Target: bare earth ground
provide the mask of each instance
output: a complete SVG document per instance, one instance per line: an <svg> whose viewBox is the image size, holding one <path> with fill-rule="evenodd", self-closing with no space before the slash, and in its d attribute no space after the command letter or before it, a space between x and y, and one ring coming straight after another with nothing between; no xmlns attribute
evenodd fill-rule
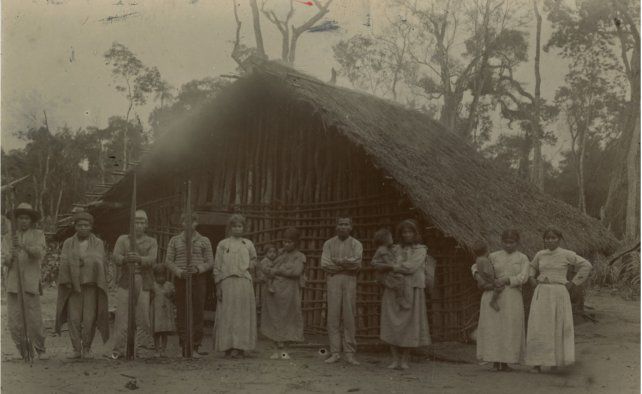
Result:
<svg viewBox="0 0 642 394"><path fill-rule="evenodd" d="M3 323L2 342L1 389L3 393L74 393L131 392L133 387L137 393L267 393L306 392L339 393L353 392L370 393L548 393L553 392L576 393L638 393L640 388L640 302L625 301L605 290L593 291L586 302L595 308L598 325L589 322L576 326L576 356L578 363L570 369L556 374L530 374L524 366L511 373L489 372L489 365L415 360L408 372L386 370L388 358L384 353L358 354L362 366L351 367L343 363L327 365L317 356L315 349L297 349L290 352L291 360L269 360L271 346L264 340L248 360L227 360L218 355L211 354L204 359L187 361L174 357L163 359L142 359L131 362L106 360L98 357L108 349L97 336L95 343L96 360L70 361L63 359L70 346L67 332L61 337L50 336L55 306L55 291L49 288L42 299L45 323L48 328L47 346L52 357L50 361L36 362L30 367L20 360ZM435 351L440 358L474 359L475 345L441 345ZM176 355L176 337L171 337L170 342ZM2 305L2 318L6 317L6 306ZM211 349L211 339L207 337L206 348Z"/></svg>

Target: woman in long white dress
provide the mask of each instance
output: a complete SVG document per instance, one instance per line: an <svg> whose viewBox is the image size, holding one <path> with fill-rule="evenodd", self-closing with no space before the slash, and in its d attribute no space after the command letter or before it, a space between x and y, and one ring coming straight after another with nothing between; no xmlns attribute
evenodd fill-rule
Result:
<svg viewBox="0 0 642 394"><path fill-rule="evenodd" d="M243 357L245 351L254 349L257 335L256 326L256 308L254 291L250 271L256 265L257 255L253 243L248 239L242 237L246 220L240 215L235 214L230 217L228 224L228 230L231 236L219 242L216 251L213 273L216 285L217 301L215 328L215 351L224 351L226 355L234 358Z"/></svg>
<svg viewBox="0 0 642 394"><path fill-rule="evenodd" d="M574 329L570 292L573 287L581 285L589 276L592 266L588 261L572 251L558 247L563 239L561 231L553 227L549 227L544 231L543 238L547 248L538 252L531 262L530 279L536 287L532 299L528 324L526 350L526 364L534 367L534 372L541 372L541 367L550 367L555 368L572 364L575 360ZM576 267L577 273L571 281L567 281L567 273L570 266Z"/></svg>
<svg viewBox="0 0 642 394"><path fill-rule="evenodd" d="M517 250L520 238L517 230L505 230L501 237L503 249L490 254L489 258L495 273L495 288L502 289L497 298L498 311L491 307L491 301L495 289L490 287L483 293L480 304L480 312L477 335L477 357L481 360L493 363L493 367L499 371L510 371L508 364L522 363L525 349L524 312L521 287L528 280L529 266L529 260L527 256ZM472 267L473 276L479 281L479 274L475 263Z"/></svg>

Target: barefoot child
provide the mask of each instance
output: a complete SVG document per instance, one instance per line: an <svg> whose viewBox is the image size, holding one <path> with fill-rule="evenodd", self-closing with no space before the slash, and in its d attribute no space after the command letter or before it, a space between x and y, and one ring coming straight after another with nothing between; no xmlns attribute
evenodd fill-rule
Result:
<svg viewBox="0 0 642 394"><path fill-rule="evenodd" d="M393 245L393 239L392 234L389 230L384 228L377 231L374 235L374 239L375 243L378 247L371 263L375 267L381 268L377 272L377 280L381 285L394 291L397 303L403 309L408 309L411 303L411 290L404 285L404 274L391 272L397 264L394 253L395 245Z"/></svg>
<svg viewBox="0 0 642 394"><path fill-rule="evenodd" d="M167 345L167 335L175 331L175 326L174 321L175 317L173 301L174 293L174 287L172 283L166 280L167 274L166 266L162 265L156 265L153 270L155 280L153 292L154 292L153 305L153 316L154 338L155 346L158 356L164 357Z"/></svg>
<svg viewBox="0 0 642 394"><path fill-rule="evenodd" d="M476 259L475 263L477 268L478 275L475 276L478 281L479 288L483 290L493 290L493 295L490 302L490 306L496 311L500 310L497 301L498 297L502 290L495 287L494 283L496 278L493 266L488 256L488 252L486 244L482 242L478 242L473 249Z"/></svg>

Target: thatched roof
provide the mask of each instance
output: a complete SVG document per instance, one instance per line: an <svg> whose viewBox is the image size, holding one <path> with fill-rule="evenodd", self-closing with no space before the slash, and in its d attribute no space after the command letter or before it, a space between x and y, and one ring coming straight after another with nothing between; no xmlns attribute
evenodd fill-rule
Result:
<svg viewBox="0 0 642 394"><path fill-rule="evenodd" d="M547 225L555 225L563 231L567 247L585 255L600 252L604 254L612 252L617 242L613 235L597 221L567 204L537 190L529 184L516 178L511 173L485 158L460 138L427 115L374 96L326 84L316 79L274 62L261 62L254 65L252 73L233 84L229 89L231 93L222 92L209 107L209 114L223 101L242 100L243 94L252 95L279 92L297 101L307 102L328 128L335 129L366 152L375 164L396 181L397 185L423 213L431 223L463 245L469 247L477 240L484 239L493 247L499 247L499 235L504 229L513 228L520 230L523 251L531 255L542 247L541 232ZM158 149L168 152L167 147L161 143ZM178 151L172 141L173 152Z"/></svg>

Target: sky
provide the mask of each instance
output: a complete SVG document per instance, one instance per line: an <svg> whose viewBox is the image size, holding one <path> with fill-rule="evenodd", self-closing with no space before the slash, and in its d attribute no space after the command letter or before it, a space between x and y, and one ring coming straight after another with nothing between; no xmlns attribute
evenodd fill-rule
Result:
<svg viewBox="0 0 642 394"><path fill-rule="evenodd" d="M176 87L188 81L205 77L234 73L236 65L230 56L236 27L231 0L3 0L1 11L1 136L0 145L6 150L22 146L23 142L16 138L12 133L35 123L41 124L45 110L51 130L67 125L73 129L91 126L105 127L111 115L124 115L127 109L126 99L115 90L110 69L102 55L115 41L124 44L146 65L158 67L162 77ZM296 68L324 80L329 80L331 67L337 67L332 54L332 46L341 40L386 25L389 14L381 0L334 0L325 19L335 20L340 27L338 31L303 34L297 48ZM541 67L543 71L542 95L551 98L556 88L562 84L566 63L554 54L543 53ZM262 27L266 50L271 58L280 56L280 32L263 18ZM242 22L242 39L246 45L253 46L254 40L250 9L246 0L236 0L239 5L239 15ZM293 21L297 25L315 12L315 8L307 6L301 0L295 2L296 12ZM528 61L518 70L517 77L531 90L533 63ZM267 6L283 16L288 9L289 0L268 0ZM557 146L548 148L544 153L555 161L565 143L564 137ZM137 110L145 122L152 105ZM543 43L550 34L550 27L544 22ZM495 135L508 131L505 125L497 124ZM521 1L515 0L514 7L520 7ZM532 33L528 40L535 41ZM367 28L368 15L371 23Z"/></svg>

